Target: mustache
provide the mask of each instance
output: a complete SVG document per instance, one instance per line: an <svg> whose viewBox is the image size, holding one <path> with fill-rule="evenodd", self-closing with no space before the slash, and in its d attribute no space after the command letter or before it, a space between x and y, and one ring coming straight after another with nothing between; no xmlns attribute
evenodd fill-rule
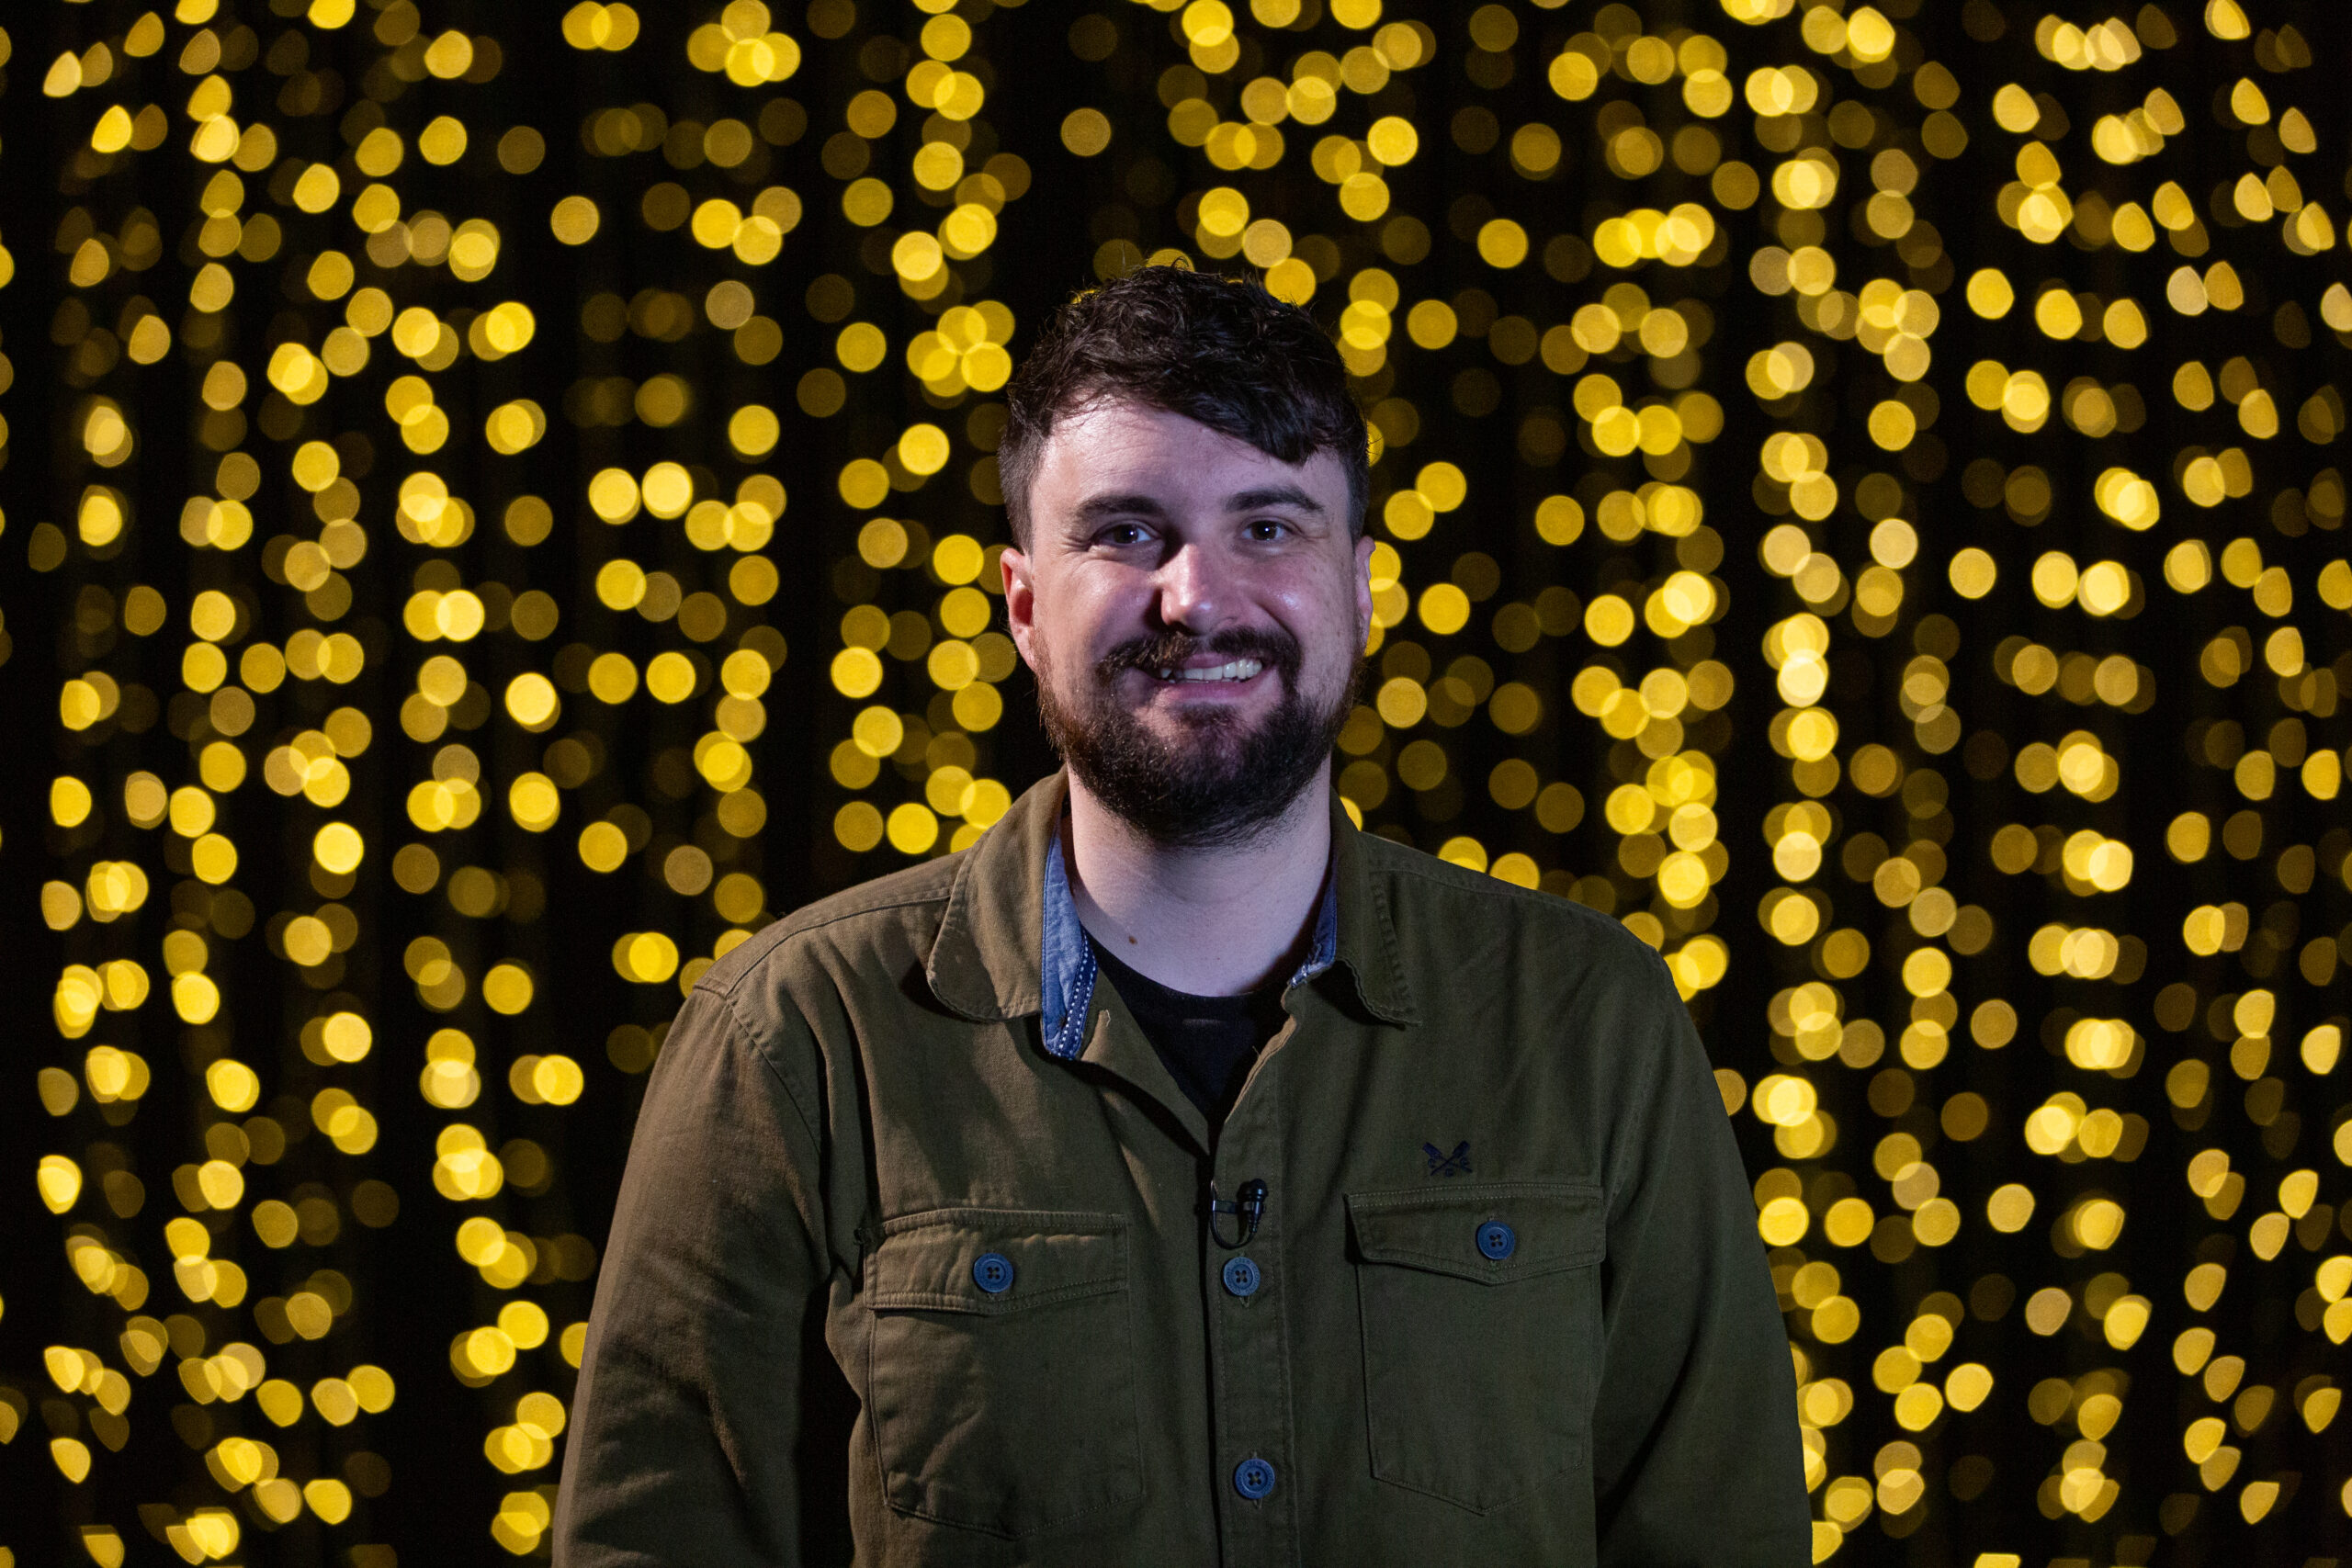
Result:
<svg viewBox="0 0 2352 1568"><path fill-rule="evenodd" d="M1188 633L1167 631L1128 640L1114 647L1096 662L1095 673L1104 682L1131 669L1149 673L1179 665L1192 658L1207 655L1226 660L1252 659L1279 672L1286 682L1295 682L1303 662L1303 649L1295 637L1281 628L1231 627L1204 638Z"/></svg>

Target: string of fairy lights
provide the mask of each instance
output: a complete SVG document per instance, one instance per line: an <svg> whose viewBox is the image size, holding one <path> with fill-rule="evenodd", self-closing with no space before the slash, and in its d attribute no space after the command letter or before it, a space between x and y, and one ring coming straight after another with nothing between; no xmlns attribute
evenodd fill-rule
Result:
<svg viewBox="0 0 2352 1568"><path fill-rule="evenodd" d="M0 1543L34 1560L339 1558L385 1568L402 1551L544 1553L597 1250L634 1100L682 991L780 910L985 833L1046 760L999 607L1001 391L1038 319L1070 285L1150 264L1248 272L1330 327L1373 426L1374 632L1336 782L1365 828L1613 916L1659 951L1704 1032L1744 1147L1798 1374L1816 1559L1901 1550L1922 1562L2342 1555L2352 1506L2335 1351L2352 1334L2352 1106L2339 1100L2352 834L2342 823L2352 581L2344 545L2346 137L2316 5L2180 0L2064 17L2009 0L1522 0L1453 9L1386 0L819 1L496 12L430 0L77 0L0 36L16 192L0 222L8 656L44 735L0 849L49 1008L18 1079L21 1240L0 1276L0 1473L20 1499Z"/></svg>

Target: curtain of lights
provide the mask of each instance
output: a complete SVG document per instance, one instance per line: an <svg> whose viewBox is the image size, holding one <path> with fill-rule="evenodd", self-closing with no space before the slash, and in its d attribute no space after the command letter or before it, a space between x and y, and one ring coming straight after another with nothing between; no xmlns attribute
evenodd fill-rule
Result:
<svg viewBox="0 0 2352 1568"><path fill-rule="evenodd" d="M997 605L999 392L1041 318L1074 288L1144 264L1256 274L1335 333L1375 431L1373 676L1340 740L1340 789L1368 829L1616 917L1663 953L1719 1066L1797 1364L1817 1559L1967 1565L2334 1561L2352 1545L2341 1345L2352 1333L2352 1110L2340 1089L2347 906L2345 397L2345 20L2327 1L1532 0L1460 6L1411 0L896 0L517 6L452 0L43 0L8 11L0 113L2 714L23 750L6 773L0 867L18 1022L1 1084L0 1562L411 1563L543 1555L586 1312L636 1100L683 987L777 911L977 838L1051 761Z"/></svg>

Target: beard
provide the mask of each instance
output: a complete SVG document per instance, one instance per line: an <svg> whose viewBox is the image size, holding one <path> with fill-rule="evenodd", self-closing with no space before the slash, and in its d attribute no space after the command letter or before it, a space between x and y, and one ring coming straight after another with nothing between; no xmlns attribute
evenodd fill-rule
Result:
<svg viewBox="0 0 2352 1568"><path fill-rule="evenodd" d="M1041 667L1037 685L1041 717L1048 738L1073 773L1103 805L1149 840L1166 848L1195 849L1246 844L1284 814L1317 775L1352 707L1366 661L1360 653L1336 702L1318 707L1297 686L1304 656L1296 639L1282 629L1233 628L1205 639L1172 631L1120 644L1094 664L1076 705L1065 705L1057 694L1049 670ZM1202 655L1260 660L1264 675L1279 678L1282 693L1272 711L1256 724L1221 706L1172 715L1187 733L1175 740L1158 734L1115 695L1117 681L1128 671L1155 671Z"/></svg>

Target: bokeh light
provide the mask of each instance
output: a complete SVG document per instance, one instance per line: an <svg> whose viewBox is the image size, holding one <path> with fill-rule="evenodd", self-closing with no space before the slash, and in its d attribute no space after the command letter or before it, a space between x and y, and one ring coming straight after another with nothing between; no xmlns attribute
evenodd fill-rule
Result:
<svg viewBox="0 0 2352 1568"><path fill-rule="evenodd" d="M0 1277L0 1546L28 1560L461 1561L544 1555L598 1254L637 1099L684 990L776 914L882 871L970 846L1051 763L1001 609L1002 389L1042 318L1071 289L1150 264L1254 275L1329 328L1373 427L1371 668L1338 744L1337 788L1367 829L1619 920L1655 948L1698 1021L1743 1149L1799 1382L1816 1562L2335 1561L2352 1545L2338 1381L2352 1325L2352 1100L2340 1089L2352 916L2344 398L2348 122L2324 73L2344 29L2315 0L2176 0L2059 17L2013 0L1520 0L1453 8L1387 0L829 0L481 8L415 0L181 0L148 10L83 4L0 35L12 195L0 226L6 716L27 746L0 851L23 995L48 998L5 1093L15 1247Z"/></svg>

